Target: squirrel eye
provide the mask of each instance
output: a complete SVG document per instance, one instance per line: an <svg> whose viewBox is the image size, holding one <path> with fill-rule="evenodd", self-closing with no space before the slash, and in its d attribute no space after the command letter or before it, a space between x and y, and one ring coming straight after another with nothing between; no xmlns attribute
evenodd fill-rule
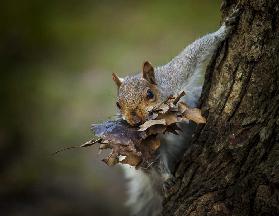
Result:
<svg viewBox="0 0 279 216"><path fill-rule="evenodd" d="M147 95L146 95L148 99L153 99L154 97L154 96L153 92L149 89L147 91Z"/></svg>
<svg viewBox="0 0 279 216"><path fill-rule="evenodd" d="M116 102L116 106L120 109L121 109L121 107L119 103L120 102Z"/></svg>

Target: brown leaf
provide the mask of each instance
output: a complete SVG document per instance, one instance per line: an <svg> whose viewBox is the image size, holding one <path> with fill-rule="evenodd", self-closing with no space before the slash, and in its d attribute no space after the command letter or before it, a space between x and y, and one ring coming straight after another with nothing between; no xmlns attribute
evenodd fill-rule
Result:
<svg viewBox="0 0 279 216"><path fill-rule="evenodd" d="M132 127L123 120L119 119L117 120L112 121L114 120L107 121L101 124L96 124L92 125L91 130L94 132L95 136L101 137L103 140L107 140L111 143L126 144L132 144L136 143L141 142L141 132L138 131L136 127Z"/></svg>
<svg viewBox="0 0 279 216"><path fill-rule="evenodd" d="M99 149L106 149L111 148L111 145L107 143L102 143L101 145L100 143Z"/></svg>
<svg viewBox="0 0 279 216"><path fill-rule="evenodd" d="M104 162L109 166L112 166L118 163L119 162L118 157L118 155L117 154L112 152L112 153L107 156L107 157L102 160Z"/></svg>
<svg viewBox="0 0 279 216"><path fill-rule="evenodd" d="M166 131L167 127L166 125L154 125L150 127L149 127L146 132L145 134L147 135L144 137L144 139L151 135L162 134Z"/></svg>
<svg viewBox="0 0 279 216"><path fill-rule="evenodd" d="M165 119L161 119L159 120L149 120L144 123L145 124L140 125L140 129L137 130L139 131L144 131L151 127L151 126L156 125L166 125L166 123Z"/></svg>
<svg viewBox="0 0 279 216"><path fill-rule="evenodd" d="M160 142L159 138L155 135L151 135L153 136L150 136L141 143L140 148L142 154L143 162L149 161L151 162L155 160L156 156L156 151L160 146Z"/></svg>
<svg viewBox="0 0 279 216"><path fill-rule="evenodd" d="M131 153L127 155L124 159L119 162L123 164L128 164L132 166L138 166L141 162L142 161L141 157L135 154Z"/></svg>
<svg viewBox="0 0 279 216"><path fill-rule="evenodd" d="M164 114L158 116L159 119L164 119L166 123L166 125L169 125L179 122L177 115L177 112L168 112Z"/></svg>
<svg viewBox="0 0 279 216"><path fill-rule="evenodd" d="M201 110L196 108L191 109L193 108L187 110L183 113L183 117L185 117L185 118L193 121L198 124L205 123L206 123L206 119L201 115Z"/></svg>
<svg viewBox="0 0 279 216"><path fill-rule="evenodd" d="M165 104L165 103L161 105L158 110L158 113L162 113L163 114L169 111L170 107L169 104Z"/></svg>
<svg viewBox="0 0 279 216"><path fill-rule="evenodd" d="M202 123L206 123L206 119L202 116L201 111L200 109L196 108L192 108L188 107L186 103L182 102L179 102L178 104L178 108L182 115L183 120L187 119L190 120L191 120L198 124Z"/></svg>
<svg viewBox="0 0 279 216"><path fill-rule="evenodd" d="M178 108L179 112L184 113L188 108L189 110L189 108L186 103L182 102L179 102L178 104Z"/></svg>
<svg viewBox="0 0 279 216"><path fill-rule="evenodd" d="M157 139L154 139L150 140L148 144L150 148L152 151L156 151L160 146L160 141L157 137Z"/></svg>
<svg viewBox="0 0 279 216"><path fill-rule="evenodd" d="M169 96L169 98L150 110L148 111L151 113L150 120L148 120L138 128L130 126L128 123L121 119L108 121L101 124L92 125L92 131L100 138L98 142L100 144L99 149L112 149L112 151L103 161L110 166L117 164L117 163L128 164L132 166L145 168L149 167L157 161L157 153L160 146L160 140L158 135L168 132L179 135L177 131L181 130L176 124L180 122L191 120L197 123L205 123L205 118L201 115L201 111L196 108L191 108L185 103L178 101L186 94L182 92L176 97ZM94 143L90 141L81 146L84 147L92 145ZM126 157L122 160L120 160L121 156Z"/></svg>

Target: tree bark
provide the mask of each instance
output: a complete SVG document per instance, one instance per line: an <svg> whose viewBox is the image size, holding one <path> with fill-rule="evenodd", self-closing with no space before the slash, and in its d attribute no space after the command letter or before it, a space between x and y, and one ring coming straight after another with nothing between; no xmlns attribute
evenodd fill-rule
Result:
<svg viewBox="0 0 279 216"><path fill-rule="evenodd" d="M174 215L178 216L195 215L279 215L279 0L238 0L223 2L222 10L223 18L227 16L237 4L241 11L239 22L236 28L227 41L223 43L213 57L207 69L201 101L202 112L207 119L207 124L198 127L191 147L185 154L183 159L178 166L175 173L176 181L173 191L164 201L163 215Z"/></svg>

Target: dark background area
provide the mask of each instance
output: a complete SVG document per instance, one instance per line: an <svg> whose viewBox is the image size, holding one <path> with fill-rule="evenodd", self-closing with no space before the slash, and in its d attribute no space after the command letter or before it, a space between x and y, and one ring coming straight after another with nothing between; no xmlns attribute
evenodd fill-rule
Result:
<svg viewBox="0 0 279 216"><path fill-rule="evenodd" d="M103 164L96 148L70 150L54 156L50 154L63 147L78 145L92 138L89 125L93 122L100 122L114 116L116 90L111 79L112 71L122 76L139 71L143 61L148 60L157 65L166 63L192 41L206 33L214 30L218 27L220 1L203 0L193 1L99 1L75 1L71 0L57 1L52 0L46 1L31 0L27 1L12 0L1 3L0 38L1 71L0 88L1 103L0 118L0 215L127 215L127 208L123 205L126 198L125 181L118 166L111 168Z"/></svg>

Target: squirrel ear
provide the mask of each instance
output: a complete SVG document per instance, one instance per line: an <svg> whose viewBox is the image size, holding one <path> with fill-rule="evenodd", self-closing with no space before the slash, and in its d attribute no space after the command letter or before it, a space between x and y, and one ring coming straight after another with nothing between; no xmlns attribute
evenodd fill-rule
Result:
<svg viewBox="0 0 279 216"><path fill-rule="evenodd" d="M118 77L115 73L112 73L112 78L113 80L116 84L118 88L119 88L123 81L123 78Z"/></svg>
<svg viewBox="0 0 279 216"><path fill-rule="evenodd" d="M154 69L150 62L146 61L143 64L143 70L142 68L143 78L145 79L151 83L151 84L155 84L156 86L154 71Z"/></svg>

